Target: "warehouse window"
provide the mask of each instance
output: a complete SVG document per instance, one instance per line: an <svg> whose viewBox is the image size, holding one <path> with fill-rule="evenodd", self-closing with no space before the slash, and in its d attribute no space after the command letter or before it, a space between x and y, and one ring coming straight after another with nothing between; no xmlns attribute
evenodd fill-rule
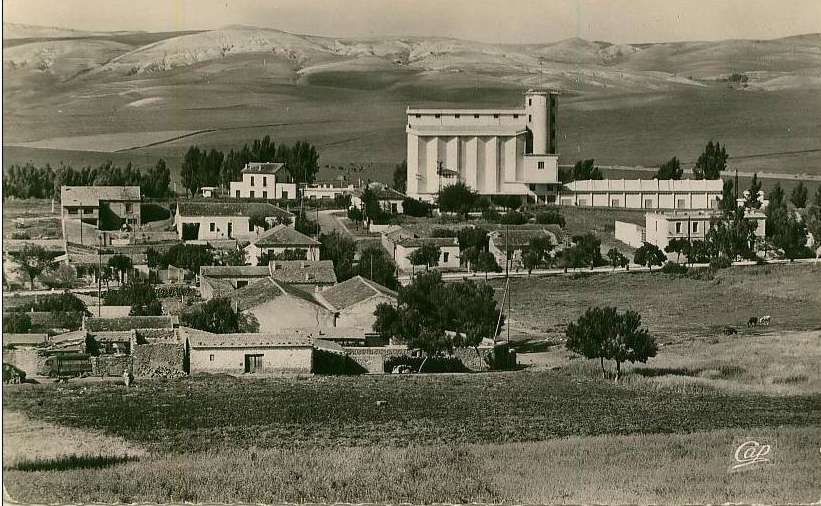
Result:
<svg viewBox="0 0 821 506"><path fill-rule="evenodd" d="M262 186L265 187L267 186L267 177L263 177L263 182Z"/></svg>
<svg viewBox="0 0 821 506"><path fill-rule="evenodd" d="M449 252L443 252L443 263L447 263L449 259Z"/></svg>
<svg viewBox="0 0 821 506"><path fill-rule="evenodd" d="M698 222L693 222L692 227L692 232L694 233L698 233Z"/></svg>
<svg viewBox="0 0 821 506"><path fill-rule="evenodd" d="M251 176L250 179L250 185L253 186L254 186L254 176Z"/></svg>
<svg viewBox="0 0 821 506"><path fill-rule="evenodd" d="M441 115L439 114L435 114L435 118L437 118L437 119L441 117Z"/></svg>
<svg viewBox="0 0 821 506"><path fill-rule="evenodd" d="M209 230L212 232L216 231L215 230L215 223L211 222L209 225Z"/></svg>
<svg viewBox="0 0 821 506"><path fill-rule="evenodd" d="M250 191L250 197L251 199L255 198L255 193L254 191Z"/></svg>
<svg viewBox="0 0 821 506"><path fill-rule="evenodd" d="M676 224L675 222L675 228L676 234L680 234L682 231L682 224L681 222L677 222Z"/></svg>
<svg viewBox="0 0 821 506"><path fill-rule="evenodd" d="M240 198L240 190L237 190L236 193L236 198Z"/></svg>
<svg viewBox="0 0 821 506"><path fill-rule="evenodd" d="M532 99L530 98L528 98L528 106L531 106L532 104Z"/></svg>
<svg viewBox="0 0 821 506"><path fill-rule="evenodd" d="M214 360L215 362L215 356L214 354L210 354L209 357L209 361L213 362Z"/></svg>
<svg viewBox="0 0 821 506"><path fill-rule="evenodd" d="M474 114L474 118L477 119L479 119L480 115L479 117L479 114Z"/></svg>
<svg viewBox="0 0 821 506"><path fill-rule="evenodd" d="M493 114L493 118L497 119L499 118L499 114Z"/></svg>
<svg viewBox="0 0 821 506"><path fill-rule="evenodd" d="M529 114L528 117L528 122L532 122L532 115Z"/></svg>
<svg viewBox="0 0 821 506"><path fill-rule="evenodd" d="M461 115L459 114L455 114L454 117L458 119L458 117L459 119Z"/></svg>
<svg viewBox="0 0 821 506"><path fill-rule="evenodd" d="M537 164L537 168L540 169L544 169L545 167L545 162L543 161L538 161Z"/></svg>
<svg viewBox="0 0 821 506"><path fill-rule="evenodd" d="M514 114L513 117L515 119L516 119L520 116L518 114Z"/></svg>

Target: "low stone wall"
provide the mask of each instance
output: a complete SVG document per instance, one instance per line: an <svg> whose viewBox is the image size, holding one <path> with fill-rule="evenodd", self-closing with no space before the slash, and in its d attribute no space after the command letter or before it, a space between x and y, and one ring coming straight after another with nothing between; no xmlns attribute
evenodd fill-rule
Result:
<svg viewBox="0 0 821 506"><path fill-rule="evenodd" d="M137 345L133 347L131 356L132 360L132 374L136 377L149 377L157 374L178 373L184 373L185 352L184 347L181 343L171 342L157 342Z"/></svg>
<svg viewBox="0 0 821 506"><path fill-rule="evenodd" d="M471 348L459 348L455 349L453 355L461 360L465 367L471 371L486 371L490 369L490 367L487 362L487 358L493 351L493 347L488 346L486 347L479 347L477 354L477 349Z"/></svg>
<svg viewBox="0 0 821 506"><path fill-rule="evenodd" d="M39 354L37 349L3 349L2 354L3 362L10 364L25 372L27 377L40 375L44 369L44 363L47 357Z"/></svg>
<svg viewBox="0 0 821 506"><path fill-rule="evenodd" d="M389 358L407 355L411 355L412 351L404 348L382 347L344 347L350 358L371 374L385 373L384 364ZM453 356L459 359L469 371L485 371L490 369L486 359L493 351L493 347L478 347L478 354L475 348L460 348L454 350Z"/></svg>
<svg viewBox="0 0 821 506"><path fill-rule="evenodd" d="M92 371L91 375L101 377L122 376L124 372L128 371L129 367L130 357L126 355L100 355L95 357L91 357Z"/></svg>

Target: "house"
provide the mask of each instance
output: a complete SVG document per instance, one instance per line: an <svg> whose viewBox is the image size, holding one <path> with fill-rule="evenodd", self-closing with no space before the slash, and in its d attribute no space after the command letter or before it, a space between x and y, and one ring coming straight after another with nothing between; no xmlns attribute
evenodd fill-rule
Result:
<svg viewBox="0 0 821 506"><path fill-rule="evenodd" d="M311 374L313 361L313 342L308 338L277 333L241 334L216 334L190 329L182 329L188 351L189 369L190 374L204 373L243 374Z"/></svg>
<svg viewBox="0 0 821 506"><path fill-rule="evenodd" d="M356 189L355 185L346 181L316 181L312 183L306 183L301 186L303 198L311 200L320 200L325 199L332 200L345 195L352 195Z"/></svg>
<svg viewBox="0 0 821 506"><path fill-rule="evenodd" d="M206 186L205 187L201 187L202 196L205 198L212 198L216 196L217 196L218 191L218 187Z"/></svg>
<svg viewBox="0 0 821 506"><path fill-rule="evenodd" d="M335 326L335 309L324 304L315 298L313 293L268 277L253 282L246 286L231 293L228 297L237 310L247 312L255 316L259 323L259 331L263 333L275 332L288 328L330 328Z"/></svg>
<svg viewBox="0 0 821 506"><path fill-rule="evenodd" d="M373 182L368 185L369 189L374 192L380 207L384 212L392 214L403 214L403 203L406 196L403 194L379 182ZM351 207L355 207L362 210L364 205L362 199L364 189L358 189L353 192L351 199Z"/></svg>
<svg viewBox="0 0 821 506"><path fill-rule="evenodd" d="M139 186L61 186L61 217L63 224L63 231L65 236L67 222L82 222L93 226L101 230L118 230L125 226L130 229L140 228L140 211L141 195Z"/></svg>
<svg viewBox="0 0 821 506"><path fill-rule="evenodd" d="M288 250L304 250L305 260L315 261L319 260L319 253L320 242L286 225L278 225L252 238L250 244L244 248L247 261L252 265L256 265L260 257L267 254L280 254Z"/></svg>
<svg viewBox="0 0 821 506"><path fill-rule="evenodd" d="M178 204L174 222L180 240L200 240L233 239L250 240L256 237L260 230L255 226L249 223L251 216L261 216L270 224L287 223L293 225L295 215L272 204L262 203L194 202L186 201Z"/></svg>
<svg viewBox="0 0 821 506"><path fill-rule="evenodd" d="M383 303L397 305L397 292L361 276L356 276L316 293L316 298L321 300L327 306L332 308L336 313L336 326L342 328L351 328L360 329L363 335L373 333L373 325L376 320L375 311L377 306Z"/></svg>
<svg viewBox="0 0 821 506"><path fill-rule="evenodd" d="M436 268L443 269L458 269L460 265L458 238L418 237L401 228L392 228L382 234L382 244L401 271L411 271L415 268L411 263L409 257L413 252L424 245L431 245L440 248L440 256Z"/></svg>
<svg viewBox="0 0 821 506"><path fill-rule="evenodd" d="M559 185L556 122L558 92L553 91L528 90L524 96L524 106L519 108L491 109L445 109L407 108L405 125L407 140L407 194L413 198L433 202L442 187L461 181L483 195L523 195L541 202L553 202Z"/></svg>
<svg viewBox="0 0 821 506"><path fill-rule="evenodd" d="M286 261L271 261L267 266L202 266L200 273L200 293L202 298L207 300L214 297L224 296L255 281L269 277L277 281L311 290L315 287L326 287L336 284L336 277L332 261L328 260L320 261L304 261L300 260Z"/></svg>
<svg viewBox="0 0 821 506"><path fill-rule="evenodd" d="M716 209L722 194L723 180L696 180L692 179L676 180L625 180L618 180L583 180L573 181L564 185L559 195L559 204L565 206L626 208L639 209Z"/></svg>
<svg viewBox="0 0 821 506"><path fill-rule="evenodd" d="M488 251L493 254L498 265L504 268L506 260L510 262L510 269L517 269L524 268L523 257L532 239L548 239L555 248L550 254L555 255L557 249L561 248L564 240L564 235L560 227L555 225L543 225L541 229L522 229L500 230L494 231L489 234Z"/></svg>
<svg viewBox="0 0 821 506"><path fill-rule="evenodd" d="M42 333L3 333L2 340L3 348L15 349L22 348L35 348L47 344L48 340L48 334Z"/></svg>
<svg viewBox="0 0 821 506"><path fill-rule="evenodd" d="M645 217L645 239L647 243L653 244L664 250L672 239L704 240L707 234L714 224L721 216L721 211L703 210L688 210L686 211L668 211L647 213ZM761 238L765 237L766 223L766 215L759 211L746 210L745 219L756 221L755 236Z"/></svg>
<svg viewBox="0 0 821 506"><path fill-rule="evenodd" d="M241 171L242 181L230 183L230 195L236 198L290 200L297 199L296 185L293 177L284 163L262 162L248 162Z"/></svg>

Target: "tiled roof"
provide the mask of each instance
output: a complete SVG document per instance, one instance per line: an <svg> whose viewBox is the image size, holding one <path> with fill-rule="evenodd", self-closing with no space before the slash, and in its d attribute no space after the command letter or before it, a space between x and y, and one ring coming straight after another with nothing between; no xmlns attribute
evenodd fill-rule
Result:
<svg viewBox="0 0 821 506"><path fill-rule="evenodd" d="M131 340L132 335L132 331L104 331L93 333L93 337L95 341L100 342L127 342Z"/></svg>
<svg viewBox="0 0 821 506"><path fill-rule="evenodd" d="M287 247L310 246L319 246L321 243L306 235L299 232L292 228L285 225L278 225L259 235L252 243L259 247Z"/></svg>
<svg viewBox="0 0 821 506"><path fill-rule="evenodd" d="M77 206L98 207L100 201L140 201L140 186L61 186L61 202L62 206Z"/></svg>
<svg viewBox="0 0 821 506"><path fill-rule="evenodd" d="M236 304L239 311L243 311L257 306L283 295L283 291L280 286L268 277L266 277L255 281L233 292L229 296L232 302Z"/></svg>
<svg viewBox="0 0 821 506"><path fill-rule="evenodd" d="M3 347L12 345L25 346L34 346L46 343L49 334L29 333L3 333L2 340Z"/></svg>
<svg viewBox="0 0 821 506"><path fill-rule="evenodd" d="M458 246L458 238L436 237L412 237L408 238L402 238L396 243L407 248L419 247L430 244L439 247Z"/></svg>
<svg viewBox="0 0 821 506"><path fill-rule="evenodd" d="M335 284L337 280L334 268L333 261L329 260L312 261L302 260L294 260L292 261L272 261L267 268L271 277L278 281L291 284Z"/></svg>
<svg viewBox="0 0 821 506"><path fill-rule="evenodd" d="M77 330L75 331L67 332L50 337L50 343L54 344L65 343L75 341L85 340L87 334L85 330Z"/></svg>
<svg viewBox="0 0 821 506"><path fill-rule="evenodd" d="M365 339L365 334L361 328L351 327L332 327L330 328L288 328L277 331L277 335L290 335L312 340L321 339L335 340L342 339Z"/></svg>
<svg viewBox="0 0 821 506"><path fill-rule="evenodd" d="M240 266L202 266L200 269L200 275L212 278L238 278L249 277L254 278L265 277L269 274L268 266L253 266L244 265Z"/></svg>
<svg viewBox="0 0 821 506"><path fill-rule="evenodd" d="M271 204L265 203L233 202L218 202L184 201L179 203L177 212L182 216L186 217L203 216L230 216L249 217L255 215L261 215L267 217L277 217L275 218L287 217L293 219L293 214L289 212Z"/></svg>
<svg viewBox="0 0 821 506"><path fill-rule="evenodd" d="M241 173L256 174L275 174L286 165L284 163L272 162L249 162L241 171Z"/></svg>
<svg viewBox="0 0 821 506"><path fill-rule="evenodd" d="M191 349L206 348L248 348L271 347L290 347L309 348L313 346L311 340L303 337L279 334L251 333L221 334L214 334L203 332L188 332L186 335Z"/></svg>
<svg viewBox="0 0 821 506"><path fill-rule="evenodd" d="M335 285L327 288L317 295L326 301L337 311L339 311L356 304L376 295L385 295L396 299L398 293L359 275Z"/></svg>
<svg viewBox="0 0 821 506"><path fill-rule="evenodd" d="M635 180L613 179L604 180L579 180L566 183L565 188L570 191L581 192L603 192L607 191L614 192L638 192L642 191L657 192L722 192L723 184L722 179L712 180L697 180L693 179L675 180L639 179Z"/></svg>
<svg viewBox="0 0 821 506"><path fill-rule="evenodd" d="M83 254L69 253L67 256L69 263L73 265L97 265L101 262L104 266L107 265L109 259L115 255L113 254L104 254L100 255L90 254ZM147 265L147 254L135 253L137 254L124 254L132 261L132 265Z"/></svg>
<svg viewBox="0 0 821 506"><path fill-rule="evenodd" d="M371 184L370 188L376 196L377 200L404 200L407 196L387 186L375 183ZM363 193L364 189L358 189L353 193L357 196L361 197Z"/></svg>
<svg viewBox="0 0 821 506"><path fill-rule="evenodd" d="M115 331L126 331L134 329L165 328L173 328L176 323L176 318L172 316L129 316L118 318L88 318L85 322L85 329L90 332Z"/></svg>
<svg viewBox="0 0 821 506"><path fill-rule="evenodd" d="M201 287L206 286L210 287L214 298L228 296L233 293L235 289L231 283L232 282L222 279L209 277L200 275L200 283Z"/></svg>

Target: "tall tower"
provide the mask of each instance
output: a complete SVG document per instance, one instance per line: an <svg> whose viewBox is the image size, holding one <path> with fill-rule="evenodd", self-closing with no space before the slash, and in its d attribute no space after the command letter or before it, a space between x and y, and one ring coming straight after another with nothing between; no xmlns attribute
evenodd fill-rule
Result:
<svg viewBox="0 0 821 506"><path fill-rule="evenodd" d="M527 125L532 134L533 140L532 154L557 154L556 131L556 118L558 93L554 91L542 91L530 89L525 94L525 110L528 116Z"/></svg>

